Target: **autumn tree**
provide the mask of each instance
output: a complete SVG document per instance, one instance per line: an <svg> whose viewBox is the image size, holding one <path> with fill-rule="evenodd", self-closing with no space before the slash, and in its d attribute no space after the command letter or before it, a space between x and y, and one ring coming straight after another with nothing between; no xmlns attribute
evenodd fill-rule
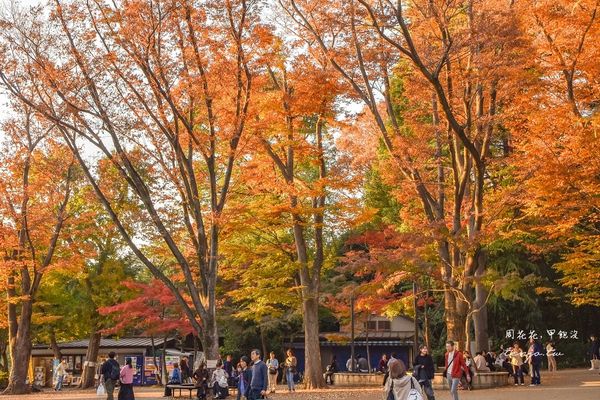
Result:
<svg viewBox="0 0 600 400"><path fill-rule="evenodd" d="M250 178L256 185L254 192L269 199L271 218L278 220L277 227L284 221L293 239L293 253L291 261L302 306L305 346L305 361L304 384L309 389L323 386L319 339L319 312L321 276L327 262L328 232L344 225L348 212L352 207L352 201L341 195L353 185L353 174L344 168L347 164L344 159L336 154L334 136L336 111L334 104L338 91L337 79L333 76L324 59L318 60L304 56L292 57L292 52L280 39L274 38L270 57L265 61L267 73L261 82L266 95L257 99L257 119L253 124L256 134L252 137L258 150L254 153L252 161L244 168L256 178Z"/></svg>
<svg viewBox="0 0 600 400"><path fill-rule="evenodd" d="M535 39L534 65L531 72L532 82L524 87L511 108L511 125L512 139L516 154L514 165L523 184L513 189L519 200L515 205L522 213L514 219L520 222L518 227L538 238L537 246L532 246L532 250L541 253L552 251L562 255L555 267L562 275L562 283L570 289L571 300L577 305L600 305L600 274L599 232L600 205L598 201L600 168L598 155L600 151L599 124L600 85L597 78L600 73L600 3L596 0L576 1L530 1L520 5L522 14L528 18L528 31Z"/></svg>
<svg viewBox="0 0 600 400"><path fill-rule="evenodd" d="M173 294L200 338L207 357L214 359L218 354L216 287L218 278L219 242L227 199L231 189L237 158L251 112L250 103L254 73L253 52L258 45L253 37L260 36L258 16L260 2L250 0L216 1L207 0L112 2L108 1L64 2L57 0L44 12L14 12L3 20L1 81L8 90L58 128L110 218L133 253ZM115 194L104 188L98 180L95 162L105 157L117 173L114 178L128 185L143 215L135 217L115 208ZM175 283L169 276L176 271L185 278ZM34 88L35 97L22 91L23 85ZM161 244L143 248L139 242Z"/></svg>
<svg viewBox="0 0 600 400"><path fill-rule="evenodd" d="M0 171L0 241L2 280L6 296L9 342L9 352L11 363L9 383L5 393L20 394L28 392L27 378L32 342L32 318L34 307L43 277L51 270L61 268L78 268L82 261L72 257L76 254L64 240L65 231L72 229L72 220L76 217L77 209L71 201L74 192L78 191L76 182L78 174L75 161L66 147L55 143L49 133L56 128L41 121L31 107L16 103L13 108L14 116L4 124L5 139L2 144L2 167Z"/></svg>
<svg viewBox="0 0 600 400"><path fill-rule="evenodd" d="M471 317L474 324L476 344L482 348L487 345L486 304L489 293L484 281L486 270L485 236L486 232L486 193L490 187L489 166L494 157L502 156L502 135L498 111L503 103L510 100L511 86L519 81L520 61L524 48L518 12L508 2L461 1L457 2L437 1L382 2L363 0L344 2L320 2L308 0L281 0L281 4L297 28L310 38L306 44L325 55L352 95L363 103L374 127L390 156L391 172L396 172L396 179L419 204L421 220L418 225L428 227L428 235L437 246L439 269L445 288L445 308L448 337L464 344L469 338ZM403 100L394 92L394 81L401 78L409 106L402 107Z"/></svg>

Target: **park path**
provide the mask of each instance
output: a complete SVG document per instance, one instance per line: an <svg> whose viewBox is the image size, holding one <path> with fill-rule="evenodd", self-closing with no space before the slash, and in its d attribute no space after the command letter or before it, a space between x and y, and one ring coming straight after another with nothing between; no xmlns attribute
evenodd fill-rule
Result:
<svg viewBox="0 0 600 400"><path fill-rule="evenodd" d="M469 391L460 391L460 398L467 400L505 400L509 399L532 400L600 400L600 376L597 371L593 372L585 370L564 370L554 374L542 373L542 385L538 387L518 386L510 386L494 389ZM382 393L380 389L375 388L365 388L363 389L330 389L318 391L304 391L300 390L295 393L280 392L269 396L269 399L279 400L382 400ZM40 400L44 399L71 400L90 400L99 399L93 391L67 390L57 393L49 390L45 392L22 396L1 396L0 400ZM147 400L163 398L161 390L156 388L137 388L136 393L136 400ZM436 400L450 400L449 392L445 391L436 391Z"/></svg>

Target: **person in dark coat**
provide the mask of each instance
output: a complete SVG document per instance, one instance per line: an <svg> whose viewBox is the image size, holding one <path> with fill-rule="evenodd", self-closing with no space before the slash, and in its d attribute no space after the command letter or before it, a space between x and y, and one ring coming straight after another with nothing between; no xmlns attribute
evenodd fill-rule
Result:
<svg viewBox="0 0 600 400"><path fill-rule="evenodd" d="M530 386L536 386L541 384L541 376L540 372L543 355L543 349L541 344L535 339L531 338L530 341L530 346L528 351L529 363L531 367L531 381Z"/></svg>
<svg viewBox="0 0 600 400"><path fill-rule="evenodd" d="M246 356L242 356L240 360L238 373L237 388L237 400L241 400L241 397L247 398L249 397L250 385L252 377L252 371L249 366L250 362L249 358Z"/></svg>
<svg viewBox="0 0 600 400"><path fill-rule="evenodd" d="M421 386L424 390L428 400L435 400L435 396L432 385L432 381L435 373L435 368L433 358L428 353L428 349L426 345L421 345L419 354L415 358L413 363L414 367L413 375L418 381Z"/></svg>
<svg viewBox="0 0 600 400"><path fill-rule="evenodd" d="M192 377L192 373L190 369L189 363L189 359L187 357L183 357L181 360L180 364L181 376L182 383L188 383Z"/></svg>
<svg viewBox="0 0 600 400"><path fill-rule="evenodd" d="M105 388L107 396L107 400L114 400L114 391L116 384L120 378L120 370L121 368L119 364L115 359L116 353L111 351L108 355L109 359L103 363L101 369L101 373L104 379Z"/></svg>
<svg viewBox="0 0 600 400"><path fill-rule="evenodd" d="M206 400L208 392L208 385L209 375L205 364L202 360L198 365L193 374L194 384L197 389L196 397L200 400Z"/></svg>
<svg viewBox="0 0 600 400"><path fill-rule="evenodd" d="M252 375L250 383L250 389L249 393L248 400L257 400L262 398L266 395L268 386L268 368L265 363L261 359L261 355L260 350L254 349L251 353L251 358L253 363L252 370Z"/></svg>
<svg viewBox="0 0 600 400"><path fill-rule="evenodd" d="M337 360L335 354L332 358L331 363L327 366L326 371L324 374L324 377L326 384L330 384L333 385L334 383L333 377L335 373L339 372L339 368L337 364Z"/></svg>

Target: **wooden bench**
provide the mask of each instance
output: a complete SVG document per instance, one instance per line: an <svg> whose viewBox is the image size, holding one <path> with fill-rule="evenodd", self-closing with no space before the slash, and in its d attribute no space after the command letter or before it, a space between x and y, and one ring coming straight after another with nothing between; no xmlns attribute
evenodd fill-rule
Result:
<svg viewBox="0 0 600 400"><path fill-rule="evenodd" d="M169 384L168 383L167 388L171 389L171 394L170 398L173 399L182 397L181 391L184 390L189 390L189 398L192 399L192 391L197 390L197 388L192 384ZM179 396L175 397L175 391L179 389Z"/></svg>

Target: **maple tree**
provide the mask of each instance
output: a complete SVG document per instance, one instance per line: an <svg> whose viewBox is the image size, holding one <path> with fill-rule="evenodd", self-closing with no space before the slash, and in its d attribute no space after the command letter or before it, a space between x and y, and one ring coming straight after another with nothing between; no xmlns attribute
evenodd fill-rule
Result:
<svg viewBox="0 0 600 400"><path fill-rule="evenodd" d="M252 94L254 34L260 35L256 1L136 1L117 5L110 2L53 2L48 18L35 11L29 14L16 12L5 23L3 47L23 60L16 64L5 62L1 68L0 77L9 91L57 126L109 216L132 251L154 276L170 289L200 337L207 357L214 360L218 354L218 340L215 293L218 276L219 240L225 206L231 187L236 159L250 113L250 99ZM94 167L83 154L83 144L107 159L116 172L114 178L128 185L144 214L129 222L127 213L116 211L114 193L104 189L97 180ZM143 249L135 240L140 237L160 245ZM37 89L34 97L23 92L20 85L25 82ZM173 268L185 276L180 282L171 281L170 274Z"/></svg>
<svg viewBox="0 0 600 400"><path fill-rule="evenodd" d="M496 145L501 135L497 110L510 95L522 66L520 59L524 49L518 13L505 2L443 1L380 2L361 0L332 4L291 0L281 2L297 26L314 40L313 47L320 48L353 95L365 104L373 124L390 156L397 178L421 204L419 226L429 225L431 239L437 244L440 273L445 286L445 308L448 337L464 343L469 337L469 323L472 316L478 347L487 343L487 320L485 304L490 294L483 280L486 270L485 253L486 209L485 194L489 185L488 168L491 159L497 156ZM403 78L404 100L395 91L395 80Z"/></svg>
<svg viewBox="0 0 600 400"><path fill-rule="evenodd" d="M554 266L563 274L562 283L571 289L571 299L576 304L600 305L599 223L600 211L598 200L600 163L597 156L600 150L598 104L600 93L598 58L600 54L600 2L594 1L566 2L531 1L521 5L521 12L528 18L530 34L535 38L534 68L532 72L536 79L532 84L527 85L515 99L510 126L516 154L513 165L517 167L519 186L513 189L518 195L516 205L522 212L520 229L534 233L540 240L531 249L536 252L560 251L562 260Z"/></svg>
<svg viewBox="0 0 600 400"><path fill-rule="evenodd" d="M6 293L8 335L11 364L9 382L6 393L21 394L29 390L26 382L32 343L32 325L33 307L44 275L50 271L58 268L75 269L81 267L81 261L71 247L75 243L66 243L62 237L65 232L76 228L71 224L77 213L77 207L71 201L74 192L78 191L76 163L66 147L53 141L49 132L54 128L41 121L30 107L15 102L13 106L14 116L4 124L4 131L8 136L3 143L3 165L0 171L0 244L3 287Z"/></svg>

